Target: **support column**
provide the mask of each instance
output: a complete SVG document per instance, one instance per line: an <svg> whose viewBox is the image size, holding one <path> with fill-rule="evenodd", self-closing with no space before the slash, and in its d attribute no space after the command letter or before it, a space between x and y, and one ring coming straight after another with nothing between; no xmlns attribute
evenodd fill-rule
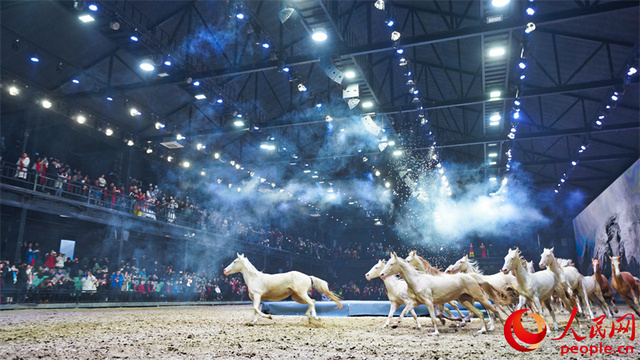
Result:
<svg viewBox="0 0 640 360"><path fill-rule="evenodd" d="M18 235L16 239L15 246L14 258L13 263L16 264L21 262L21 255L22 245L24 241L24 234L26 223L27 211L28 211L25 207L21 207L20 220Z"/></svg>

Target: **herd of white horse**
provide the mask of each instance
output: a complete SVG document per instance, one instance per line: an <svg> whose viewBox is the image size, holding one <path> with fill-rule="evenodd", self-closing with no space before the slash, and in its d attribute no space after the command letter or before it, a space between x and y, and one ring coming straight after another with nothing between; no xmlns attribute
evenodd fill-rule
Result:
<svg viewBox="0 0 640 360"><path fill-rule="evenodd" d="M542 316L543 305L547 309L552 319L554 330L558 330L552 299L559 299L567 310L577 308L579 314L595 319L590 302L595 303L607 317L612 318L617 309L614 301L615 291L640 317L639 290L640 279L620 270L620 257L610 257L612 270L611 282L601 273L599 259L592 259L594 276L582 276L569 260L555 258L552 248L543 250L539 264L541 271L534 271L533 263L523 259L518 249L509 249L502 270L496 274L485 275L479 270L476 262L465 256L442 272L412 251L405 260L394 253L388 261L380 260L364 275L368 281L379 276L384 282L391 306L387 320L382 327L387 327L399 306L406 305L392 327L396 327L407 313L411 313L420 329L420 323L413 308L423 304L428 308L434 329L433 334L438 334L437 318L445 325L445 319L460 322L464 325L474 313L480 319L482 326L478 333L493 331L495 316L504 324L504 316L525 307ZM291 296L292 300L308 306L307 317L318 320L313 299L308 294L311 288L327 296L342 308L340 298L330 290L326 281L297 271L275 274L266 274L257 270L244 255L238 254L236 259L224 269L224 275L241 272L253 303L254 317L252 323L256 323L259 317L272 318L260 310L261 300L278 301ZM488 312L489 328L487 329L484 314L475 306L477 302ZM465 318L455 302L463 305L470 313ZM460 317L454 317L444 304L457 310Z"/></svg>

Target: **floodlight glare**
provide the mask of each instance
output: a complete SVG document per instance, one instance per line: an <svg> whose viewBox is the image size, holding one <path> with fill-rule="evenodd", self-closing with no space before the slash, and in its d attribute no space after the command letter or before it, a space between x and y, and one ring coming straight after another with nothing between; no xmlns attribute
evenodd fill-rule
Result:
<svg viewBox="0 0 640 360"><path fill-rule="evenodd" d="M112 136L113 134L113 130L110 128L106 128L105 133L108 136Z"/></svg>
<svg viewBox="0 0 640 360"><path fill-rule="evenodd" d="M245 125L244 123L245 122L241 120L237 120L235 121L234 122L234 126L239 127L241 127Z"/></svg>
<svg viewBox="0 0 640 360"><path fill-rule="evenodd" d="M197 100L201 100L206 99L206 95L202 94L199 94L195 95L195 97Z"/></svg>
<svg viewBox="0 0 640 360"><path fill-rule="evenodd" d="M506 51L504 47L494 47L496 48L491 48L488 53L489 56L491 57L495 57L502 56L506 54Z"/></svg>
<svg viewBox="0 0 640 360"><path fill-rule="evenodd" d="M317 42L323 42L327 40L328 36L325 30L321 28L313 30L312 39Z"/></svg>
<svg viewBox="0 0 640 360"><path fill-rule="evenodd" d="M139 65L139 67L143 70L148 72L151 71L155 70L155 67L151 61L147 59L144 59Z"/></svg>
<svg viewBox="0 0 640 360"><path fill-rule="evenodd" d="M52 103L48 100L47 101L46 99L41 102L42 107L47 109L52 107Z"/></svg>
<svg viewBox="0 0 640 360"><path fill-rule="evenodd" d="M78 115L76 118L76 121L80 124L84 124L86 121L86 117L82 115Z"/></svg>
<svg viewBox="0 0 640 360"><path fill-rule="evenodd" d="M132 146L134 145L134 141L132 140L128 140L127 143L128 146Z"/></svg>
<svg viewBox="0 0 640 360"><path fill-rule="evenodd" d="M20 94L20 90L15 86L11 86L8 90L10 95L12 96L16 96Z"/></svg>
<svg viewBox="0 0 640 360"><path fill-rule="evenodd" d="M492 0L492 2L491 2L494 7L503 7L509 4L510 0Z"/></svg>
<svg viewBox="0 0 640 360"><path fill-rule="evenodd" d="M96 21L95 20L92 16L88 14L83 14L85 15L81 15L78 17L81 22L85 23Z"/></svg>
<svg viewBox="0 0 640 360"><path fill-rule="evenodd" d="M362 107L366 109L369 108L373 107L373 102L371 101L365 101L362 103Z"/></svg>
<svg viewBox="0 0 640 360"><path fill-rule="evenodd" d="M347 70L344 74L347 79L351 79L355 77L356 75L355 71L351 70Z"/></svg>
<svg viewBox="0 0 640 360"><path fill-rule="evenodd" d="M492 114L489 119L491 120L489 121L498 121L502 119L500 113L495 112L497 113Z"/></svg>
<svg viewBox="0 0 640 360"><path fill-rule="evenodd" d="M397 31L393 31L391 35L391 40L394 41L398 41L400 39L401 35L401 33Z"/></svg>
<svg viewBox="0 0 640 360"><path fill-rule="evenodd" d="M497 98L501 96L501 91L491 91L490 94L490 98Z"/></svg>

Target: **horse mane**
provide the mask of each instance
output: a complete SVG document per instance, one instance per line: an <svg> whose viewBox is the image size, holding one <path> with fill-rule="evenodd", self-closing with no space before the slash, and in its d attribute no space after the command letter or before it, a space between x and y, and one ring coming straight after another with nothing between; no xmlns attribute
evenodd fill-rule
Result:
<svg viewBox="0 0 640 360"><path fill-rule="evenodd" d="M558 258L556 258L556 262L559 267L563 268L569 266L575 266L572 260L568 259Z"/></svg>
<svg viewBox="0 0 640 360"><path fill-rule="evenodd" d="M432 266L427 260L416 254L416 257L421 261L425 268L425 273L431 275L435 275L442 274L441 270L437 268Z"/></svg>
<svg viewBox="0 0 640 360"><path fill-rule="evenodd" d="M469 267L472 271L481 275L484 275L482 270L479 269L479 264L478 266L477 260L473 260L468 258L466 260L469 266Z"/></svg>
<svg viewBox="0 0 640 360"><path fill-rule="evenodd" d="M253 264L247 258L243 256L241 259L242 259L243 263L247 269L253 272L256 272L261 273L261 271L257 270Z"/></svg>

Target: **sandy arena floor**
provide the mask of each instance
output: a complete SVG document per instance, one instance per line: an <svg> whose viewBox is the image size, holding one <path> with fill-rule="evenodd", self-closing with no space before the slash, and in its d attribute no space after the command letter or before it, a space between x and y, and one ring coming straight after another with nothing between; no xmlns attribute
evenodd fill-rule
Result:
<svg viewBox="0 0 640 360"><path fill-rule="evenodd" d="M611 320L605 319L606 339L589 338L590 321L581 330L574 324L573 328L586 339L578 343L569 332L564 339L556 341L549 340L562 333L550 333L535 352L521 353L509 347L504 338L502 324L497 325L496 332L480 335L473 334L480 328L478 319L464 329L440 325L441 336L431 336L426 333L432 321L421 316L422 330L416 328L412 318L406 318L398 329L379 329L386 319L382 317L324 317L310 325L304 316L276 316L271 320L261 318L256 326L248 325L253 315L249 306L200 306L185 307L46 310L16 310L0 312L0 359L296 359L510 359L516 357L530 359L580 358L603 359L617 358L638 359L640 350L638 339L630 341L630 334L615 334L610 339ZM601 342L606 346L634 345L638 353L626 355L602 355L559 354L562 345L575 346L596 345ZM560 326L566 324L569 315L565 313L559 316ZM619 308L618 316L628 313L629 307ZM640 337L640 318L636 323L636 336ZM534 324L532 320L524 326L533 331Z"/></svg>

